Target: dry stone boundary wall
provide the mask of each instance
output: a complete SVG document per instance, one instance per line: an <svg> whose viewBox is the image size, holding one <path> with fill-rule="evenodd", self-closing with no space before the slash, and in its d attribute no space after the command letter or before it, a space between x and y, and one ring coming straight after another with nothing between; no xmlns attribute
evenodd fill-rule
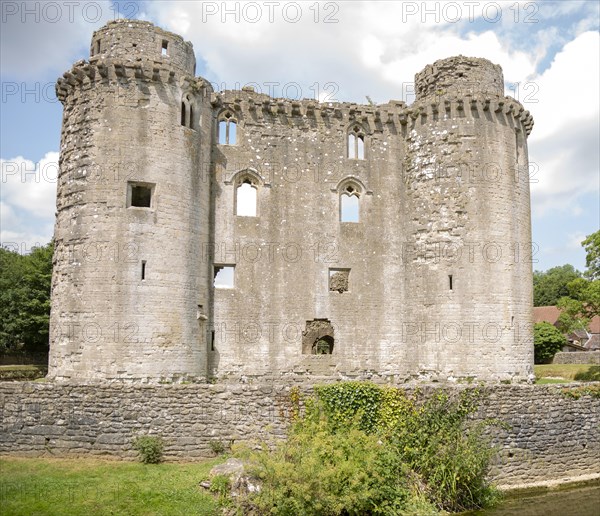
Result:
<svg viewBox="0 0 600 516"><path fill-rule="evenodd" d="M134 436L149 434L162 436L166 441L165 458L170 461L193 460L212 455L211 441L231 442L265 440L272 443L285 437L290 384L200 385L139 385L113 384L97 385L15 382L0 384L0 453L36 456L102 456L132 460L137 456L131 447ZM500 485L511 486L600 474L600 399L586 396L575 399L566 396L560 386L519 386L497 385L484 388L485 396L477 418L498 418L508 424L508 429L495 429L495 441L501 450L491 475ZM311 392L311 385L300 385L301 392ZM432 388L423 388L425 396Z"/></svg>
<svg viewBox="0 0 600 516"><path fill-rule="evenodd" d="M600 365L600 351L590 351L588 352L560 352L556 353L553 359L552 364L593 364Z"/></svg>

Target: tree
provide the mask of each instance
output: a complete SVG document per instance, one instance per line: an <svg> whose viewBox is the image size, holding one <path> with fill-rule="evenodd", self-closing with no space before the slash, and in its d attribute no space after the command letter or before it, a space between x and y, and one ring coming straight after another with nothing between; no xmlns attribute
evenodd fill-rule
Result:
<svg viewBox="0 0 600 516"><path fill-rule="evenodd" d="M600 279L589 281L582 278L579 278L570 282L567 286L569 295L561 298L557 304L561 312L556 326L565 333L568 333L578 329L588 328L589 323L594 316L600 315Z"/></svg>
<svg viewBox="0 0 600 516"><path fill-rule="evenodd" d="M535 271L533 278L534 302L534 306L552 306L557 304L560 298L569 295L568 287L568 283L581 277L581 273L571 265L567 264L568 265L558 266L550 269L545 272Z"/></svg>
<svg viewBox="0 0 600 516"><path fill-rule="evenodd" d="M582 245L586 251L586 267L587 269L584 274L587 279L592 280L600 280L600 230L587 236L585 240L583 240Z"/></svg>
<svg viewBox="0 0 600 516"><path fill-rule="evenodd" d="M13 353L24 352L28 353L47 352L49 335L50 295L52 268L53 243L51 242L45 246L34 248L29 255L23 255L0 248L0 353Z"/></svg>
<svg viewBox="0 0 600 516"><path fill-rule="evenodd" d="M548 322L542 322L534 324L534 362L537 364L543 363L549 361L566 343L566 338L558 329Z"/></svg>

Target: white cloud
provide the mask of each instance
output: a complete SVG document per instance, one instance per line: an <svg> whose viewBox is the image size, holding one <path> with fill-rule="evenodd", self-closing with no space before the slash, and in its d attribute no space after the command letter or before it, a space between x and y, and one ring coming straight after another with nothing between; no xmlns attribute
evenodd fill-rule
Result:
<svg viewBox="0 0 600 516"><path fill-rule="evenodd" d="M0 161L1 173L0 218L0 240L3 245L17 246L21 251L23 248L30 249L34 244L46 244L52 237L56 204L56 185L58 170L58 152L48 152L39 162L35 163L20 156L15 158Z"/></svg>
<svg viewBox="0 0 600 516"><path fill-rule="evenodd" d="M92 32L116 16L109 0L83 1L75 2L52 2L32 1L4 2L2 8L2 21L0 35L1 72L5 76L20 80L40 79L50 73L61 74L70 67L74 60L80 58L83 49L88 49Z"/></svg>
<svg viewBox="0 0 600 516"><path fill-rule="evenodd" d="M435 16L408 15L405 2L342 2L335 14L326 12L325 4L320 4L318 24L314 20L316 9L313 3L302 3L302 17L297 23L286 23L281 8L274 8L272 15L275 23L270 23L267 9L263 6L263 15L256 24L244 20L243 3L229 3L226 7L232 11L224 15L223 2L208 2L218 9L214 15L207 14L207 3L174 1L169 3L159 2L148 5L149 13L158 23L192 41L198 58L206 63L205 77L226 89L234 89L248 82L255 82L263 86L262 91L268 93L265 82L275 81L281 84L273 90L276 96L283 96L283 84L294 82L302 84L302 96L315 98L314 83L319 83L321 90L327 81L339 85L339 92L335 99L365 102L366 94L379 102L403 98L403 86L412 84L416 72L438 59L458 54L485 57L504 66L506 80L522 80L532 74L535 68L536 58L518 50L512 50L495 35L496 24L490 24L490 30L479 34L474 32L462 36L457 25L444 22L442 15L437 23ZM323 23L327 13L339 23ZM239 9L239 22L235 21L235 4Z"/></svg>
<svg viewBox="0 0 600 516"><path fill-rule="evenodd" d="M600 69L599 64L600 35L596 32L586 32L567 44L556 56L550 67L540 76L533 79L538 88L535 97L537 104L525 104L534 116L535 125L529 139L530 161L540 167L536 177L538 182L531 185L534 214L542 215L549 210L560 210L571 213L578 211L578 199L587 193L600 191L598 142L600 138L600 103L598 98Z"/></svg>

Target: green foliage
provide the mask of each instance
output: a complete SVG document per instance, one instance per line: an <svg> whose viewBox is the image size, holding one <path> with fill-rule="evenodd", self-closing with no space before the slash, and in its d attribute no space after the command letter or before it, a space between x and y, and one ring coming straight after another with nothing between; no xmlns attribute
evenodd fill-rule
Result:
<svg viewBox="0 0 600 516"><path fill-rule="evenodd" d="M23 255L0 248L0 353L26 353L47 352L48 348L49 333L50 295L52 268L53 242L45 246L36 248L28 255Z"/></svg>
<svg viewBox="0 0 600 516"><path fill-rule="evenodd" d="M567 397L573 399L579 399L584 396L590 396L594 398L600 398L600 384L591 384L593 385L572 388L568 388L562 389L562 394Z"/></svg>
<svg viewBox="0 0 600 516"><path fill-rule="evenodd" d="M228 447L220 440L211 440L209 443L209 447L210 447L212 452L216 455L224 454Z"/></svg>
<svg viewBox="0 0 600 516"><path fill-rule="evenodd" d="M567 285L568 289L568 296L560 299L557 305L562 311L557 322L557 327L564 333L568 333L580 329L588 329L590 321L595 316L600 314L600 279L589 281L581 278L572 281Z"/></svg>
<svg viewBox="0 0 600 516"><path fill-rule="evenodd" d="M308 413L310 417L319 419L323 411L334 429L347 427L355 422L360 430L369 433L375 431L379 416L379 409L382 392L381 388L374 384L365 382L341 382L343 383L320 386L315 388L318 398L318 404L309 405Z"/></svg>
<svg viewBox="0 0 600 516"><path fill-rule="evenodd" d="M226 475L216 475L211 479L210 484L209 491L214 494L218 496L219 504L221 506L226 506L230 505L230 501L229 496L230 495L231 483L229 477Z"/></svg>
<svg viewBox="0 0 600 516"><path fill-rule="evenodd" d="M139 452L141 462L147 464L156 464L161 463L163 451L163 440L157 436L139 436L134 440L133 445L134 449Z"/></svg>
<svg viewBox="0 0 600 516"><path fill-rule="evenodd" d="M557 304L560 298L568 295L568 290L567 286L569 282L581 277L581 273L571 265L565 265L552 268L545 272L535 271L533 275L534 306L553 306Z"/></svg>
<svg viewBox="0 0 600 516"><path fill-rule="evenodd" d="M422 400L418 391L410 398L402 389L383 387L367 382L342 382L315 387L315 396L304 400L305 414L292 425L287 440L271 453L265 446L259 453L247 449L240 454L250 464L250 472L262 482L262 490L251 497L252 504L261 511L273 514L338 515L367 514L436 514L438 510L458 511L490 505L498 494L486 481L486 474L494 451L482 434L489 421L477 424L468 418L476 409L482 393L476 389L466 389L453 399L439 389Z"/></svg>
<svg viewBox="0 0 600 516"><path fill-rule="evenodd" d="M251 453L245 457L251 463L250 470L262 483L262 488L251 500L261 512L279 515L401 514L403 502L410 496L409 471L396 461L391 449L385 445L374 435L369 435L352 425L344 431L335 432L325 421L307 421L290 433L288 440L271 453L265 448L261 453Z"/></svg>
<svg viewBox="0 0 600 516"><path fill-rule="evenodd" d="M600 381L600 366L590 366L588 370L586 371L579 372L575 375L574 379L577 381Z"/></svg>
<svg viewBox="0 0 600 516"><path fill-rule="evenodd" d="M587 269L584 274L589 280L600 280L600 229L594 233L586 237L582 244L586 252L586 267Z"/></svg>
<svg viewBox="0 0 600 516"><path fill-rule="evenodd" d="M536 364L539 364L548 361L553 358L556 353L566 344L566 337L554 326L547 322L542 322L534 324L534 360Z"/></svg>

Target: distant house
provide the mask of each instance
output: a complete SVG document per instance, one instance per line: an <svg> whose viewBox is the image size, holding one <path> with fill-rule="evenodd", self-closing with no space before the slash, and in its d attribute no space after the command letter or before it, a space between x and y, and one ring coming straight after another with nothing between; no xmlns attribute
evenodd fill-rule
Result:
<svg viewBox="0 0 600 516"><path fill-rule="evenodd" d="M589 330L582 328L574 331L566 336L568 343L564 346L563 351L587 351L600 350L600 316L594 316L589 325ZM534 307L534 323L543 322L547 322L556 326L557 321L561 312L556 306L544 306L542 307Z"/></svg>

